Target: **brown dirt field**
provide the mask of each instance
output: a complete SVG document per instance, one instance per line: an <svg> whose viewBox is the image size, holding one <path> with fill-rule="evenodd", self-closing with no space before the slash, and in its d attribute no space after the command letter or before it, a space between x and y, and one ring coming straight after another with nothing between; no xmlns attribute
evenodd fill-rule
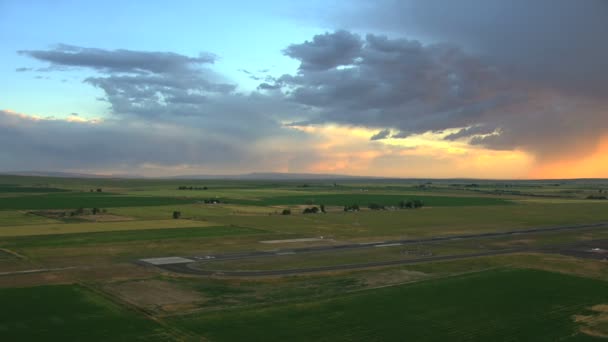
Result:
<svg viewBox="0 0 608 342"><path fill-rule="evenodd" d="M553 272L569 274L598 279L608 280L608 263L597 260L583 259L567 256L551 254L541 254L529 253L526 255L538 257L536 260L519 260L514 258L512 265L520 267L538 269Z"/></svg>
<svg viewBox="0 0 608 342"><path fill-rule="evenodd" d="M78 218L90 221L99 222L108 222L127 221L131 221L135 219L132 217L115 215L111 214L98 214L96 215L86 215L78 216Z"/></svg>
<svg viewBox="0 0 608 342"><path fill-rule="evenodd" d="M594 314L586 315L575 315L572 317L575 322L581 325L579 329L584 334L596 337L608 338L608 304L600 304L592 307L589 309L594 312Z"/></svg>
<svg viewBox="0 0 608 342"><path fill-rule="evenodd" d="M64 284L69 284L81 282L113 282L148 278L159 275L157 271L132 264L113 264L115 265L85 267L40 273L20 274L0 277L0 287L27 287L43 285ZM31 267L34 269L39 267Z"/></svg>
<svg viewBox="0 0 608 342"><path fill-rule="evenodd" d="M103 222L126 221L130 221L135 219L127 216L122 216L104 213L94 215L89 212L84 214L74 216L70 216L70 211L62 210L42 210L38 211L31 211L28 213L35 215L53 219L70 218L74 218L81 219L86 221Z"/></svg>
<svg viewBox="0 0 608 342"><path fill-rule="evenodd" d="M378 287L398 284L415 281L421 280L425 278L429 277L429 275L425 273L416 271L411 271L400 269L398 270L393 270L380 272L367 275L362 278L363 281L367 287Z"/></svg>
<svg viewBox="0 0 608 342"><path fill-rule="evenodd" d="M197 308L199 304L204 302L205 298L195 291L188 289L167 281L152 279L146 280L132 281L108 284L103 287L104 291L116 296L127 302L142 308L159 312L168 313L179 311L181 312L191 310Z"/></svg>

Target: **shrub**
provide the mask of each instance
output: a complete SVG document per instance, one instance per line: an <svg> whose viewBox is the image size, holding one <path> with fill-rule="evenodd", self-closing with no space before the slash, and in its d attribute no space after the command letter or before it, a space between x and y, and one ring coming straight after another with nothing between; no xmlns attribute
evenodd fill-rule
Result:
<svg viewBox="0 0 608 342"><path fill-rule="evenodd" d="M358 204L354 204L352 205L348 205L344 206L344 210L345 212L354 211L359 211L360 209L360 208Z"/></svg>
<svg viewBox="0 0 608 342"><path fill-rule="evenodd" d="M315 214L319 212L319 208L315 206L315 207L310 208L306 208L303 210L303 214Z"/></svg>
<svg viewBox="0 0 608 342"><path fill-rule="evenodd" d="M372 203L368 205L369 209L374 210L384 210L385 208L384 206L376 203Z"/></svg>

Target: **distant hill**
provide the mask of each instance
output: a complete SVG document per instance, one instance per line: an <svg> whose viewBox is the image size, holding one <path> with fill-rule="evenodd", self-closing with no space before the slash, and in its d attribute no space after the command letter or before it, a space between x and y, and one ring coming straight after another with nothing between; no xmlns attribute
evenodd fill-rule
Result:
<svg viewBox="0 0 608 342"><path fill-rule="evenodd" d="M0 172L0 175L24 176L39 177L44 177L67 178L145 178L145 177L138 175L121 174L111 175L103 175L95 174L77 173L63 172L41 171L15 171L13 172Z"/></svg>
<svg viewBox="0 0 608 342"><path fill-rule="evenodd" d="M166 177L173 179L224 179L247 180L306 180L349 179L380 179L383 177L356 176L333 174L294 173L279 173L269 172L265 173L257 172L252 173L231 175L183 175L171 177Z"/></svg>
<svg viewBox="0 0 608 342"><path fill-rule="evenodd" d="M161 177L147 177L135 174L115 174L107 175L80 173L45 171L14 171L9 172L0 172L0 175L67 178L89 178L112 179L154 179L177 180L272 180L280 181L301 180L372 180L378 182L389 182L393 181L419 183L430 183L443 184L460 183L467 184L472 183L487 184L507 182L517 184L529 184L539 182L548 183L556 185L561 183L596 184L603 184L608 182L608 179L594 178L566 179L487 179L461 178L445 178L441 179L433 178L410 178L388 177L366 176L358 176L335 174L297 173L263 172L258 172L239 174L195 175L185 175Z"/></svg>
<svg viewBox="0 0 608 342"><path fill-rule="evenodd" d="M379 179L382 177L352 176L347 175L325 174L299 173L280 173L268 172L266 173L258 172L242 174L224 175L184 175L165 177L147 177L139 175L123 174L102 175L96 174L62 172L44 171L15 171L13 172L0 172L0 175L29 176L36 177L76 178L122 178L163 179L223 179L246 180L309 180L332 179Z"/></svg>

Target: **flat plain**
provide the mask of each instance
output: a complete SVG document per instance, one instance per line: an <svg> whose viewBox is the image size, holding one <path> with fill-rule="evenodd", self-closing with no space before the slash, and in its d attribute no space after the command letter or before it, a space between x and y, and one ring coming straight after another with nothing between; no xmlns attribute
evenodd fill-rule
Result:
<svg viewBox="0 0 608 342"><path fill-rule="evenodd" d="M296 340L359 341L489 340L582 341L608 337L608 242L608 200L594 199L608 189L608 180L520 181L347 179L278 181L122 179L84 179L0 176L0 297L6 309L0 317L0 337L5 340L97 340L110 341L155 340L181 341ZM189 263L177 265L154 265L141 260L179 256ZM414 209L404 204L419 200L424 206ZM316 206L317 213L303 213Z"/></svg>

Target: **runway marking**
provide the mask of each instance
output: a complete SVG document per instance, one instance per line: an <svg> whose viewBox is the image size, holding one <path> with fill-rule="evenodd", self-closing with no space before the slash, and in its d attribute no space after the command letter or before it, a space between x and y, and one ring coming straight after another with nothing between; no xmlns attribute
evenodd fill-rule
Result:
<svg viewBox="0 0 608 342"><path fill-rule="evenodd" d="M174 264L191 263L196 261L194 260L176 256L172 257L150 258L144 259L140 259L140 261L148 263L154 265L165 265Z"/></svg>
<svg viewBox="0 0 608 342"><path fill-rule="evenodd" d="M66 270L78 268L75 266L69 266L71 267L55 268L35 269L28 270L24 270L8 272L2 272L1 271L0 276L6 276L15 275L26 274L37 273L50 272Z"/></svg>
<svg viewBox="0 0 608 342"><path fill-rule="evenodd" d="M382 244L376 245L373 247L387 247L400 246L403 244L401 243L391 243L387 244Z"/></svg>
<svg viewBox="0 0 608 342"><path fill-rule="evenodd" d="M299 238L297 239L292 239L274 240L270 240L260 241L260 243L269 244L291 243L306 242L311 242L328 240L329 239L317 238Z"/></svg>

